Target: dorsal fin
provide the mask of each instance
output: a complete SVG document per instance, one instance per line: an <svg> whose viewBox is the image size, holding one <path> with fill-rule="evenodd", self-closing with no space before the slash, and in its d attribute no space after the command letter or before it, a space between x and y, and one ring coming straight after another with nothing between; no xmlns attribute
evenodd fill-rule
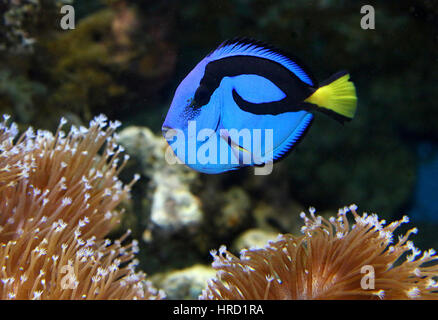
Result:
<svg viewBox="0 0 438 320"><path fill-rule="evenodd" d="M272 46L259 41L245 38L235 38L237 39L228 40L222 43L218 48L211 52L208 56L211 59L216 60L232 56L245 55L258 57L272 60L280 64L292 72L302 81L313 87L317 86L314 78L303 64L296 58L284 53L280 50Z"/></svg>

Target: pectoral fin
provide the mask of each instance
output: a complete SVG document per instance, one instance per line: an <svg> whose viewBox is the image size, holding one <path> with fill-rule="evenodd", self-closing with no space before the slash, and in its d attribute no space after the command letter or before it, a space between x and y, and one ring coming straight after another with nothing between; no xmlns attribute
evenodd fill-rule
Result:
<svg viewBox="0 0 438 320"><path fill-rule="evenodd" d="M222 135L220 135L223 140L227 142L235 157L238 161L239 165L243 166L252 164L252 156L251 152L246 149L234 141L232 139L227 130L224 129L220 131Z"/></svg>

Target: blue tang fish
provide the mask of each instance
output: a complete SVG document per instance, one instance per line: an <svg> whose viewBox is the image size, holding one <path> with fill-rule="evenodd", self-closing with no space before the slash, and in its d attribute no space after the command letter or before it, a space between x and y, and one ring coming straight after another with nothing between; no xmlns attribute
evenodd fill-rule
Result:
<svg viewBox="0 0 438 320"><path fill-rule="evenodd" d="M353 119L356 109L357 98L354 84L349 81L349 74L344 71L338 72L319 85L312 75L297 60L266 44L248 39L236 39L226 41L200 61L179 85L177 89L162 128L163 134L174 153L180 161L195 170L206 173L215 174L237 169L246 166L261 166L282 159L303 137L311 125L314 117L313 112L323 112L341 123Z"/></svg>

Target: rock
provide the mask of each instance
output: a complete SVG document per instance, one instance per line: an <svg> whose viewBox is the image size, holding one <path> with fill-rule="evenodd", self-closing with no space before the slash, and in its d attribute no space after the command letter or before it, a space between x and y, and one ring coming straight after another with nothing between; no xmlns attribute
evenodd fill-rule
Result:
<svg viewBox="0 0 438 320"><path fill-rule="evenodd" d="M248 195L242 188L238 187L233 187L224 193L219 214L215 216L214 226L217 230L217 233L229 234L244 228L247 224L250 218L250 205L251 201Z"/></svg>
<svg viewBox="0 0 438 320"><path fill-rule="evenodd" d="M201 224L203 216L198 198L192 194L189 188L189 183L197 178L197 173L178 163L173 164L169 164L169 157L166 153L167 143L161 136L155 136L152 131L145 127L137 127L133 126L127 128L120 132L119 139L119 143L125 147L128 154L134 157L138 163L142 174L148 178L147 195L151 200L150 209L150 218L151 228L159 228L162 233L172 234L180 231L186 229L193 231Z"/></svg>
<svg viewBox="0 0 438 320"><path fill-rule="evenodd" d="M201 223L202 217L202 213L200 209L200 204L197 198L189 191L187 186L183 184L179 181L177 176L170 176L158 183L154 193L151 214L151 219L152 223L161 228L167 232L177 232L184 228L195 229Z"/></svg>
<svg viewBox="0 0 438 320"><path fill-rule="evenodd" d="M194 265L194 266L180 270L172 271L165 273L157 274L151 277L152 282L166 293L168 299L197 299L198 297L206 286L207 280L213 277L217 273L213 268L199 264Z"/></svg>
<svg viewBox="0 0 438 320"><path fill-rule="evenodd" d="M255 248L253 247L261 248L265 246L269 240L276 240L278 233L261 229L249 229L240 235L234 242L232 246L232 250L236 253L245 248Z"/></svg>
<svg viewBox="0 0 438 320"><path fill-rule="evenodd" d="M300 228L302 224L302 219L298 216L304 209L301 205L294 201L290 200L285 207L274 206L265 202L259 202L254 209L253 214L257 227L264 230L268 230L274 232L300 234Z"/></svg>

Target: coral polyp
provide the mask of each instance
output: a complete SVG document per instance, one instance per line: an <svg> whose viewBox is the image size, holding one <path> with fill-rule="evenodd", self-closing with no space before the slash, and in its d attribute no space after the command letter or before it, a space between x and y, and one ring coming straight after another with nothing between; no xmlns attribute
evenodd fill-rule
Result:
<svg viewBox="0 0 438 320"><path fill-rule="evenodd" d="M280 234L276 240L269 242L264 248L243 249L239 258L230 253L224 246L212 253L214 259L213 266L217 271L217 276L209 282L207 289L202 294L201 299L438 299L438 286L434 278L438 276L438 258L432 249L422 252L408 239L410 235L417 232L417 228L412 228L395 241L394 232L400 225L409 221L407 217L388 225L375 214L358 216L355 205L338 210L337 217L332 217L328 220L320 216L316 216L312 207L309 216L302 212L304 223L302 236L294 236L290 234ZM347 217L348 212L353 216L354 223L350 224Z"/></svg>
<svg viewBox="0 0 438 320"><path fill-rule="evenodd" d="M104 238L119 223L121 212L115 208L129 196L130 189L137 176L129 185L124 185L117 176L127 159L119 165L119 155L124 150L115 143L114 131L120 125L115 122L107 123L106 117L100 115L90 122L89 128L72 126L68 134L61 131L66 120L62 120L56 134L41 130L34 132L31 128L18 138L16 125L7 126L7 117L0 127L0 299L127 299L159 298L163 295L153 290L145 280L145 274L134 271L138 261L134 258L139 249L137 241L125 244L129 231L121 238L113 242Z"/></svg>

